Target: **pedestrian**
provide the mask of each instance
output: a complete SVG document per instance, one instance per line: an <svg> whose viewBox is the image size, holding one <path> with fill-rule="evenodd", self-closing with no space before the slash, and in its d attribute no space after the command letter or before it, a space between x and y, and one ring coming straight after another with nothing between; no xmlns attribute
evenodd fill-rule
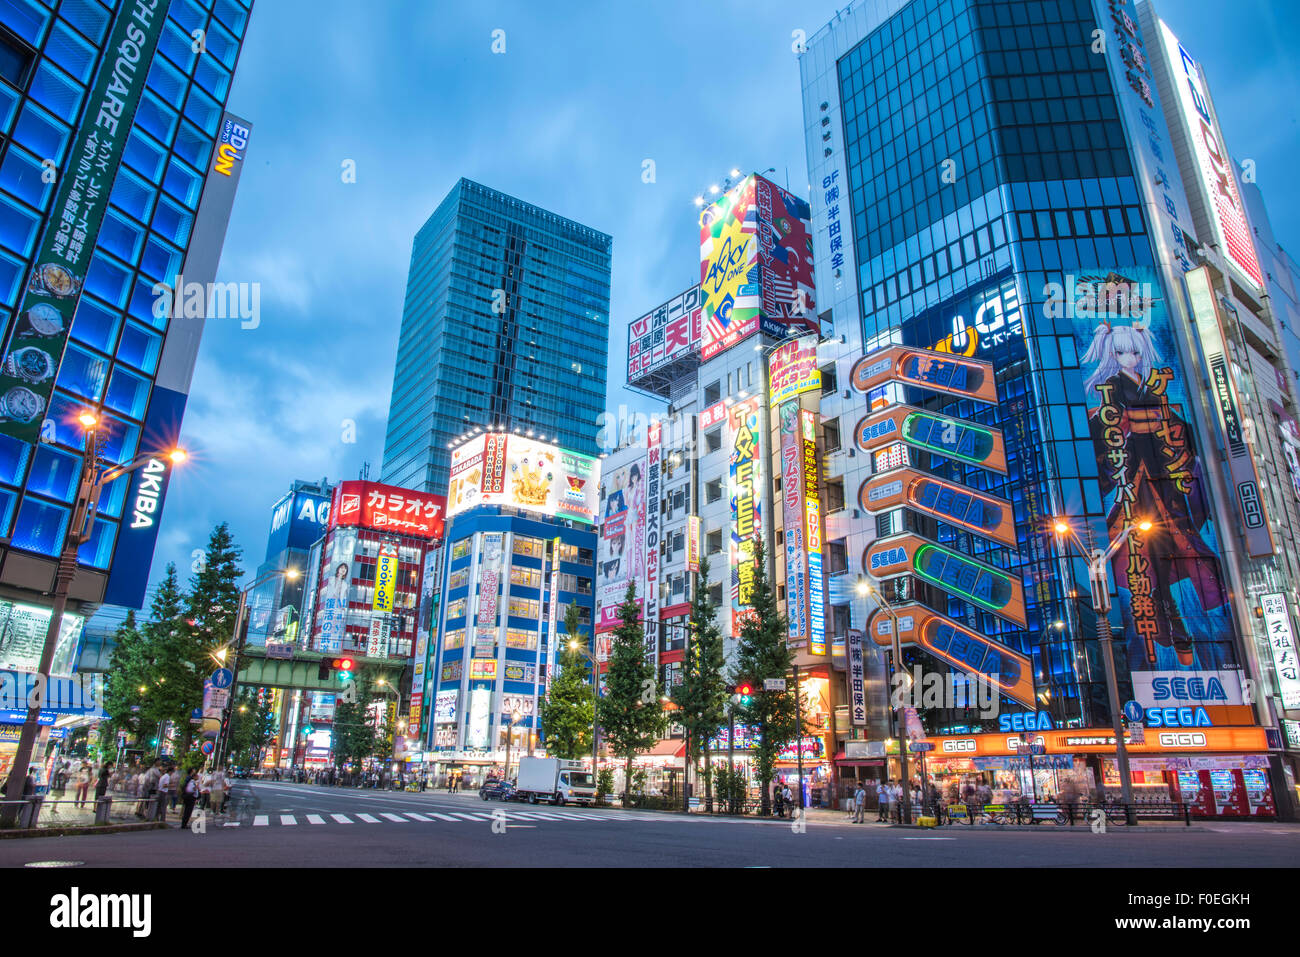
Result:
<svg viewBox="0 0 1300 957"><path fill-rule="evenodd" d="M94 798L97 806L99 799L106 797L110 785L110 781L114 767L114 762L110 761L106 761L100 768L99 775L95 785L94 794Z"/></svg>
<svg viewBox="0 0 1300 957"><path fill-rule="evenodd" d="M779 818L784 818L784 794L781 784L779 780L774 783L773 792L773 803L776 814Z"/></svg>
<svg viewBox="0 0 1300 957"><path fill-rule="evenodd" d="M795 814L795 807L794 796L792 791L787 783L783 788L782 794L783 804L790 808L792 818Z"/></svg>
<svg viewBox="0 0 1300 957"><path fill-rule="evenodd" d="M882 822L886 821L888 806L888 792L884 781L882 780L877 782L876 789L876 793L878 804L878 814L877 821Z"/></svg>
<svg viewBox="0 0 1300 957"><path fill-rule="evenodd" d="M222 813L227 791L227 782L225 773L222 768L218 767L212 773L210 785L210 805L215 815Z"/></svg>
<svg viewBox="0 0 1300 957"><path fill-rule="evenodd" d="M861 781L859 779L853 798L854 815L853 813L853 823L864 823L866 791Z"/></svg>
<svg viewBox="0 0 1300 957"><path fill-rule="evenodd" d="M83 808L88 795L92 780L92 772L89 763L83 761L77 774L76 783L76 789L75 806L79 809Z"/></svg>
<svg viewBox="0 0 1300 957"><path fill-rule="evenodd" d="M190 819L199 797L200 782L196 770L192 768L188 773L181 788L183 811L181 821L181 828L185 830L189 825Z"/></svg>
<svg viewBox="0 0 1300 957"><path fill-rule="evenodd" d="M166 812L171 794L173 776L169 767L161 773L156 786L157 796L156 819L166 821Z"/></svg>
<svg viewBox="0 0 1300 957"><path fill-rule="evenodd" d="M205 769L200 777L199 788L199 794L200 808L205 810L209 808L210 802L211 782L212 776L211 771Z"/></svg>

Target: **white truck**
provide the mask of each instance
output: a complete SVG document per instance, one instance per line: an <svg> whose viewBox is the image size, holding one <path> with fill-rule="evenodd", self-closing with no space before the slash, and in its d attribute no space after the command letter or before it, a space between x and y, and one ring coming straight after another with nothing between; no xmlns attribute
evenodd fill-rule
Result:
<svg viewBox="0 0 1300 957"><path fill-rule="evenodd" d="M534 805L543 800L559 806L568 803L583 804L593 804L595 800L595 783L593 773L584 769L580 761L553 758L524 756L519 759L516 794L516 800L526 800Z"/></svg>

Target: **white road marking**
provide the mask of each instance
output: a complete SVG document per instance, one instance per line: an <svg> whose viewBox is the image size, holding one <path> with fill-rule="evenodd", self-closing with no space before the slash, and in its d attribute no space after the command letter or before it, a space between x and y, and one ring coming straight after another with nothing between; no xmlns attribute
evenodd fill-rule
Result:
<svg viewBox="0 0 1300 957"><path fill-rule="evenodd" d="M454 823L459 823L458 820L450 815L434 812L429 812L432 817L438 818L444 821L448 821Z"/></svg>
<svg viewBox="0 0 1300 957"><path fill-rule="evenodd" d="M356 813L356 817L363 822L368 823L381 823L378 819L368 814L362 813Z"/></svg>
<svg viewBox="0 0 1300 957"><path fill-rule="evenodd" d="M280 824L286 826L293 826L297 824L296 818L292 815L288 814L280 814Z"/></svg>
<svg viewBox="0 0 1300 957"><path fill-rule="evenodd" d="M346 824L354 823L346 815L334 813L330 815L336 822Z"/></svg>
<svg viewBox="0 0 1300 957"><path fill-rule="evenodd" d="M482 819L478 816L470 814L458 812L453 812L455 817L476 822Z"/></svg>
<svg viewBox="0 0 1300 957"><path fill-rule="evenodd" d="M324 824L325 822L321 816L316 814L307 814L306 816L309 823L316 825Z"/></svg>
<svg viewBox="0 0 1300 957"><path fill-rule="evenodd" d="M386 812L380 812L382 817L394 822L401 823L407 823L407 819L397 814Z"/></svg>
<svg viewBox="0 0 1300 957"><path fill-rule="evenodd" d="M413 812L404 812L408 818L423 822L430 822L430 818L424 815Z"/></svg>
<svg viewBox="0 0 1300 957"><path fill-rule="evenodd" d="M253 822L253 826L269 826L269 815L255 815Z"/></svg>

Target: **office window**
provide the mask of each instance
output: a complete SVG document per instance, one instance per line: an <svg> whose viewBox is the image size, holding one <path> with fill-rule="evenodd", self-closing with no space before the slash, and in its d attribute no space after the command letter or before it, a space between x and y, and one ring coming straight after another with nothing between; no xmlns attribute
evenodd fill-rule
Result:
<svg viewBox="0 0 1300 957"><path fill-rule="evenodd" d="M722 530L715 530L707 533L706 538L706 555L712 555L722 552Z"/></svg>
<svg viewBox="0 0 1300 957"><path fill-rule="evenodd" d="M25 88L35 61L35 53L29 46L7 29L0 28L0 76L19 89Z"/></svg>
<svg viewBox="0 0 1300 957"><path fill-rule="evenodd" d="M705 495L706 503L712 503L718 501L722 496L722 483L720 478L707 483Z"/></svg>
<svg viewBox="0 0 1300 957"><path fill-rule="evenodd" d="M843 510L845 506L844 489L843 479L835 479L826 482L825 487L826 508L828 513L832 513Z"/></svg>
<svg viewBox="0 0 1300 957"><path fill-rule="evenodd" d="M722 431L720 427L705 434L706 445L706 453L712 453L720 450L722 445Z"/></svg>
<svg viewBox="0 0 1300 957"><path fill-rule="evenodd" d="M828 542L827 561L827 569L829 574L838 574L847 571L848 566L847 559L847 548L845 539Z"/></svg>
<svg viewBox="0 0 1300 957"><path fill-rule="evenodd" d="M720 381L715 381L705 387L704 394L704 403L706 407L716 404L721 398L721 385Z"/></svg>
<svg viewBox="0 0 1300 957"><path fill-rule="evenodd" d="M822 394L827 395L835 393L837 389L836 367L833 363L819 369L822 383Z"/></svg>
<svg viewBox="0 0 1300 957"><path fill-rule="evenodd" d="M825 449L826 452L831 452L839 450L842 442L840 428L838 419L831 419L823 422Z"/></svg>

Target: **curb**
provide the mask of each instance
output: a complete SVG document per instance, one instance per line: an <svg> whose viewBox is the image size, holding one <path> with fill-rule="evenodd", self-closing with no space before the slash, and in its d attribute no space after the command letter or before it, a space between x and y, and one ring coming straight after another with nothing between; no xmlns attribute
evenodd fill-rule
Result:
<svg viewBox="0 0 1300 957"><path fill-rule="evenodd" d="M133 824L75 827L38 828L34 829L0 830L0 840L49 837L77 836L91 834L105 834L123 832L165 829L169 827L168 822L147 822L140 824Z"/></svg>

